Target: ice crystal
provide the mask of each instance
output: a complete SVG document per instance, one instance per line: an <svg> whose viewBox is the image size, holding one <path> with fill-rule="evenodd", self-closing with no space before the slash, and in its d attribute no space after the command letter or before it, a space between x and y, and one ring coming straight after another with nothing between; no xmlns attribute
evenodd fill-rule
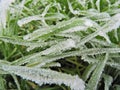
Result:
<svg viewBox="0 0 120 90"><path fill-rule="evenodd" d="M59 84L57 85L66 84L64 85L68 86L73 90L84 90L85 86L84 83L85 82L76 75L73 76L69 74L65 74L60 72L53 71L49 69L43 69L31 68L20 66L8 66L4 65L3 67L3 71L4 70L17 75L20 76L25 79L33 81L41 86L41 85L46 84Z"/></svg>

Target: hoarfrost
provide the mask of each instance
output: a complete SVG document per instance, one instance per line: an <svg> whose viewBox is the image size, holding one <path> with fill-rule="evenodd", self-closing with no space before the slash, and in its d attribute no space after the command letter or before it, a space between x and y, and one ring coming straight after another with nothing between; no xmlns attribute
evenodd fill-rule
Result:
<svg viewBox="0 0 120 90"><path fill-rule="evenodd" d="M2 67L3 69L4 70L17 75L20 76L25 79L33 81L39 85L42 86L40 85L47 84L56 84L58 85L65 84L65 85L70 87L71 89L72 90L84 90L85 88L85 84L83 80L81 79L76 75L72 76L72 75L59 72L53 71L49 69L44 69L38 68L40 69L35 68L31 68L20 66L11 66L5 65Z"/></svg>

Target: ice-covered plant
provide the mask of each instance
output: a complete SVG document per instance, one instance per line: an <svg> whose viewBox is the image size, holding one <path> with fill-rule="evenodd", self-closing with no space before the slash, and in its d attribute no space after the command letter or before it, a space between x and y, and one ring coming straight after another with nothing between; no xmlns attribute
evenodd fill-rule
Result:
<svg viewBox="0 0 120 90"><path fill-rule="evenodd" d="M14 0L0 0L0 33L0 67L0 89L4 90L16 88L19 90L26 90L32 89L36 90L40 89L52 90L50 89L57 90L99 90L120 89L119 80L120 74L120 63L119 59L120 55L120 27L120 0ZM7 85L8 74L10 74L14 80L14 82L9 81ZM8 86L11 82L13 86ZM16 85L13 85L15 81ZM26 86L23 85L24 82ZM115 74L112 73L115 72Z"/></svg>

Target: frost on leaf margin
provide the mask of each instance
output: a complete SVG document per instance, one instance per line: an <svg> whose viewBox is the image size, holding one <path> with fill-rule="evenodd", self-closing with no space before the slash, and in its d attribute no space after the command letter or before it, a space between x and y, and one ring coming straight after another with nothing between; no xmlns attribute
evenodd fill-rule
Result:
<svg viewBox="0 0 120 90"><path fill-rule="evenodd" d="M84 81L80 79L77 75L73 76L69 74L66 74L50 70L51 69L42 69L32 68L20 66L7 66L5 65L2 67L4 71L8 71L9 72L17 75L20 76L25 79L33 81L41 86L43 84L57 84L59 85L64 84L68 86L73 90L84 90L85 87L84 82Z"/></svg>

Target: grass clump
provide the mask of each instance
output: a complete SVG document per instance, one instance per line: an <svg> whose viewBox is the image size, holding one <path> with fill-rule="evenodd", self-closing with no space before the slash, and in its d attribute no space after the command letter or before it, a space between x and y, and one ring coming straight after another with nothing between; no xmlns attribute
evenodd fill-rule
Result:
<svg viewBox="0 0 120 90"><path fill-rule="evenodd" d="M119 59L120 55L120 21L120 0L1 0L0 3L1 7L0 8L0 65L0 90L9 90L13 89L22 90L119 90L120 88L120 63Z"/></svg>

